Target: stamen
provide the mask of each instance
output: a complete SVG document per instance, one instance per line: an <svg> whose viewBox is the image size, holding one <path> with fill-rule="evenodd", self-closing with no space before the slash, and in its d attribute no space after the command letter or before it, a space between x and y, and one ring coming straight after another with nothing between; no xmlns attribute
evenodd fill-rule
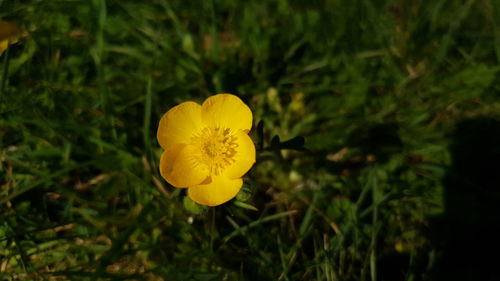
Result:
<svg viewBox="0 0 500 281"><path fill-rule="evenodd" d="M211 175L220 175L222 171L235 162L235 156L237 152L238 145L236 136L234 136L230 128L209 128L207 127L202 130L191 138L192 144L199 148L199 153L195 156L196 162L208 170Z"/></svg>

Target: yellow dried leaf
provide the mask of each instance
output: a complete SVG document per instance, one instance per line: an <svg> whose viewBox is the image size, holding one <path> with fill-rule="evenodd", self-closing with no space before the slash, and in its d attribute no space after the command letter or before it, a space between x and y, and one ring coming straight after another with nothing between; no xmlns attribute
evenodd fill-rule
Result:
<svg viewBox="0 0 500 281"><path fill-rule="evenodd" d="M19 27L13 23L5 21L0 20L0 55L7 49L9 45L16 43L20 37L24 35Z"/></svg>

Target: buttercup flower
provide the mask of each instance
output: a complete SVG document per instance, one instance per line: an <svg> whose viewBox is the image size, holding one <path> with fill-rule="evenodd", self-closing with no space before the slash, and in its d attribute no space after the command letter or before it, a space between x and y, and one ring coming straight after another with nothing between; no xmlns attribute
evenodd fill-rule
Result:
<svg viewBox="0 0 500 281"><path fill-rule="evenodd" d="M255 162L255 146L248 134L252 126L252 111L237 96L230 94L217 94L206 99L202 105L190 101L182 103L172 108L161 118L157 133L157 138L164 151L160 160L160 173L165 180L175 187L180 188L188 188L188 196L194 201L202 205L213 206L223 204L236 196L242 186L243 182L241 178L251 167Z"/></svg>

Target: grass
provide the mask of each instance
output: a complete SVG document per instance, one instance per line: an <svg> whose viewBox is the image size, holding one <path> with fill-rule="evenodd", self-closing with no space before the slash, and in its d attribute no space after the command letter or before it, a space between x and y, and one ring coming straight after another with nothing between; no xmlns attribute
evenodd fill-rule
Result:
<svg viewBox="0 0 500 281"><path fill-rule="evenodd" d="M466 266L454 267L453 250L464 244L495 245L495 237L482 238L482 224L497 224L494 189L497 166L500 107L500 6L496 0L432 1L373 1L311 0L229 1L106 0L0 1L0 19L15 23L29 33L0 56L0 280L437 280L452 267L456 280L489 280L492 269L484 255L464 256ZM215 208L202 208L185 199L185 191L171 187L159 176L158 165L161 150L155 138L158 120L170 107L187 100L201 101L218 92L237 93L255 113L252 135L258 149L258 161L245 178L245 187L235 200ZM473 243L450 229L469 229L478 235ZM481 210L471 198L489 198ZM485 262L473 266L475 259Z"/></svg>

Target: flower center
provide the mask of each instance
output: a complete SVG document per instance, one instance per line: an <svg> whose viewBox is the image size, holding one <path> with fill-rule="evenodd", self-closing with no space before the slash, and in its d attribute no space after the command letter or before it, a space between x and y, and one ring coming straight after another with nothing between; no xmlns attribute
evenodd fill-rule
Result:
<svg viewBox="0 0 500 281"><path fill-rule="evenodd" d="M235 156L237 152L236 150L238 146L236 142L237 138L230 129L216 128L205 128L191 138L192 144L199 148L199 152L195 157L197 163L208 169L211 175L220 175L224 169L235 162Z"/></svg>

